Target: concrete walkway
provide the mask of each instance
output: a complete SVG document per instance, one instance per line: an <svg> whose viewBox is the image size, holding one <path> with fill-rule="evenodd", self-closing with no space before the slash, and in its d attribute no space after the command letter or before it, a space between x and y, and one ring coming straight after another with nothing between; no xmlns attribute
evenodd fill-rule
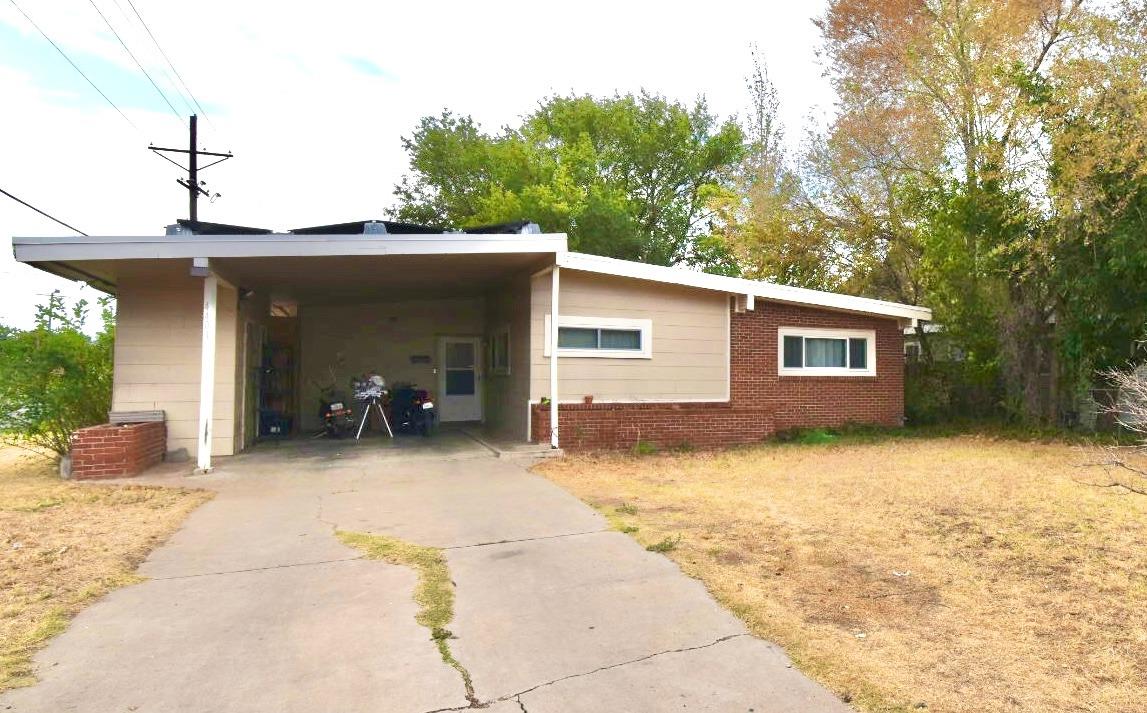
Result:
<svg viewBox="0 0 1147 713"><path fill-rule="evenodd" d="M384 534L445 549L457 596L450 649L471 675L476 699L494 713L551 713L668 711L844 712L851 709L795 670L775 646L750 636L739 621L715 604L699 583L685 576L666 557L646 552L627 536L608 530L600 515L554 485L457 434L445 432L431 447L387 448L331 444L266 448L226 461L211 475L189 478L170 473L147 478L167 485L194 485L219 491L140 570L149 580L113 593L84 612L36 658L40 684L0 696L0 710L122 712L427 712L468 708L460 674L442 661L426 630L415 624L414 573L403 567L366 559L334 538L335 528Z"/></svg>

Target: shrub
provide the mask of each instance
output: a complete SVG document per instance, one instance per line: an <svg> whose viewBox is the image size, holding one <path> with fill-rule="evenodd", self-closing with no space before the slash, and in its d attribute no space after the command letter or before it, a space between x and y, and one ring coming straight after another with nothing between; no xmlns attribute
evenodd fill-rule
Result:
<svg viewBox="0 0 1147 713"><path fill-rule="evenodd" d="M58 291L50 294L48 303L37 308L36 325L31 331L0 327L0 434L7 439L45 448L63 456L68 452L71 433L76 429L105 422L111 405L112 363L114 336L114 313L108 298L100 299L102 329L94 338L83 331L88 318L88 302L81 299L68 309Z"/></svg>
<svg viewBox="0 0 1147 713"><path fill-rule="evenodd" d="M646 441L638 440L633 447L634 454L640 456L653 455L658 451L657 446L653 443Z"/></svg>

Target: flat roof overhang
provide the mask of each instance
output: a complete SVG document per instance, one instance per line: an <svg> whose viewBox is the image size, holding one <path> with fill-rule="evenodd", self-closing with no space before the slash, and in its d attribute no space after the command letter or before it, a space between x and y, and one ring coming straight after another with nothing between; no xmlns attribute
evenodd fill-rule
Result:
<svg viewBox="0 0 1147 713"><path fill-rule="evenodd" d="M105 292L114 293L119 278L161 263L190 267L190 259L206 257L224 278L251 287L295 291L291 296L360 296L384 283L395 292L415 286L438 292L466 283L473 285L485 278L553 263L567 248L566 234L448 234L302 235L293 234L52 237L13 237L14 259L68 279L83 281Z"/></svg>
<svg viewBox="0 0 1147 713"><path fill-rule="evenodd" d="M756 298L788 304L826 309L832 311L897 318L914 326L919 321L931 321L932 314L931 308L779 284L770 282L723 276L685 269L647 264L594 255L566 251L556 256L556 265L563 268L723 292L747 297L747 309L753 309L752 305Z"/></svg>

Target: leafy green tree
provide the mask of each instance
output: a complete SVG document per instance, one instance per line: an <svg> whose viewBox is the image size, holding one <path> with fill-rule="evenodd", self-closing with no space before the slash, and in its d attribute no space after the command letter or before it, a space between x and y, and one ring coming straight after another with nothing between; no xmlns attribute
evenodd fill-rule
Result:
<svg viewBox="0 0 1147 713"><path fill-rule="evenodd" d="M1143 339L1147 326L1147 69L1147 5L1127 1L1114 3L1113 14L1092 16L1085 30L1092 40L1065 58L1050 78L1032 92L1039 97L1051 138L1051 195L1056 209L1053 277L1058 296L1061 347L1066 369L1089 384L1096 372L1104 374L1129 362L1147 360Z"/></svg>
<svg viewBox="0 0 1147 713"><path fill-rule="evenodd" d="M734 121L718 121L702 99L690 106L645 93L601 98L586 96L553 97L545 101L516 128L508 127L495 136L482 131L470 117L460 117L448 112L422 120L412 137L402 140L410 158L411 173L394 189L399 201L391 215L401 220L445 226L465 227L527 219L538 222L543 230L567 233L573 250L664 265L691 263L719 267L728 260L710 241L711 197L727 182L730 171L743 155L743 133Z"/></svg>
<svg viewBox="0 0 1147 713"><path fill-rule="evenodd" d="M14 442L45 448L61 455L68 454L70 434L76 429L105 422L111 405L112 367L114 336L114 311L108 299L100 299L102 330L93 338L83 332L90 312L87 300L80 300L69 308L58 292L52 292L47 303L38 307L35 327L29 331L0 327L0 434Z"/></svg>
<svg viewBox="0 0 1147 713"><path fill-rule="evenodd" d="M1054 228L1046 148L1050 141L1040 91L1069 56L1091 41L1083 29L1094 13L1079 0L913 0L891 4L877 0L833 0L821 22L830 74L840 97L839 110L816 166L835 183L860 190L829 191L826 211L843 230L842 242L861 259L851 277L864 293L905 290L935 309L936 318L975 362L998 376L1006 394L1002 405L1020 419L1043 420L1051 416L1051 403L1044 398L1046 374L1054 369L1050 323L1056 307L1051 281Z"/></svg>

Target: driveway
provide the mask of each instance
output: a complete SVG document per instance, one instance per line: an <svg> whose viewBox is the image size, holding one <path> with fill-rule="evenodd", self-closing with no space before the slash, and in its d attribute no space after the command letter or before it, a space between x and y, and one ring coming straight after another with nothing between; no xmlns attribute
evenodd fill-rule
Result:
<svg viewBox="0 0 1147 713"><path fill-rule="evenodd" d="M367 558L336 540L334 529L385 534L444 549L457 594L450 650L470 674L479 704L494 713L569 713L609 711L848 711L843 703L795 670L777 647L756 638L665 557L647 552L575 498L511 460L499 459L460 434L445 434L432 448L394 449L329 445L261 449L226 461L211 475L189 478L171 473L149 477L150 482L210 488L219 492L139 568L146 581L114 592L82 613L36 658L40 684L0 696L2 710L123 712L232 711L430 712L470 707L459 672L444 663L427 631L415 623L414 571Z"/></svg>

